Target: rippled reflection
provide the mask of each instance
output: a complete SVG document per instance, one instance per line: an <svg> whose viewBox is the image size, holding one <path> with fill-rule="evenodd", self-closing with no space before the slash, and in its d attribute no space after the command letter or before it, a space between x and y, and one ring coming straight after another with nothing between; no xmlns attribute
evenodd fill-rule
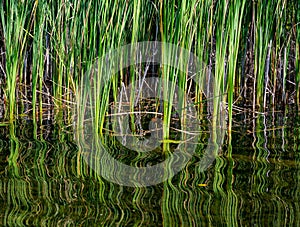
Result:
<svg viewBox="0 0 300 227"><path fill-rule="evenodd" d="M252 117L244 115L234 125L231 145L224 145L222 152L213 165L206 172L201 172L198 165L205 142L205 135L199 143L199 151L182 171L170 180L159 185L143 188L124 187L105 181L89 168L81 157L76 144L73 139L73 134L62 124L47 122L43 125L37 125L30 121L24 121L9 125L0 127L0 154L1 160L0 171L1 225L27 225L46 226L51 225L118 226L193 226L206 225L217 226L223 225L234 226L272 226L280 226L286 223L295 226L300 224L299 196L300 186L300 157L299 148L300 140L299 117L292 115L286 116L281 113L276 115L263 115ZM115 155L128 162L133 158L119 147L114 147L113 151ZM118 145L107 136L108 143Z"/></svg>

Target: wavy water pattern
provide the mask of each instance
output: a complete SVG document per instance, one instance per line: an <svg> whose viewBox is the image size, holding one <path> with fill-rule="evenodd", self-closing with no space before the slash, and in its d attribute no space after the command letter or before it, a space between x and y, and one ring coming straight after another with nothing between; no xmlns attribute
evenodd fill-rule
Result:
<svg viewBox="0 0 300 227"><path fill-rule="evenodd" d="M275 226L300 226L300 213L299 200L300 182L299 131L300 125L299 116L260 116L245 124L235 123L231 146L225 145L220 149L218 159L203 173L199 165L208 135L204 135L200 138L196 154L188 163L182 171L171 179L156 186L137 188L121 186L107 181L96 174L86 163L80 154L80 150L74 141L72 133L65 130L63 125L53 124L47 129L33 122L17 122L12 125L0 127L0 202L0 225L5 226L163 226ZM104 141L111 147L111 154L125 163L133 165L160 161L160 151L148 156L143 153L137 156L122 147L108 136ZM248 121L246 117L239 122Z"/></svg>

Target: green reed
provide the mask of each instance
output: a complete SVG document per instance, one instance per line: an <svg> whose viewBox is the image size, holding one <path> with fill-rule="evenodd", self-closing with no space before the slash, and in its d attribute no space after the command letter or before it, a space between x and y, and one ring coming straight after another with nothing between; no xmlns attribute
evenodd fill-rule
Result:
<svg viewBox="0 0 300 227"><path fill-rule="evenodd" d="M254 68L255 86L253 99L256 99L255 104L260 104L262 100L263 91L265 86L265 69L267 56L268 46L270 42L270 37L272 30L273 23L274 7L275 7L273 2L269 1L266 5L261 2L256 3L258 4L253 4L252 9L253 7L253 25L255 30L254 45L255 61Z"/></svg>
<svg viewBox="0 0 300 227"><path fill-rule="evenodd" d="M33 39L32 50L33 48L32 54L33 58L32 63L32 100L33 106L32 104L33 119L36 119L36 112L41 113L43 105L42 102L43 84L43 80L45 65L45 55L46 55L44 47L45 45L45 33L44 26L46 25L44 16L46 11L45 5L39 4L35 1L33 14L35 18L33 21ZM37 104L39 106L39 110L37 112L36 109ZM37 92L39 92L39 96L37 98Z"/></svg>
<svg viewBox="0 0 300 227"><path fill-rule="evenodd" d="M200 9L197 5L198 1L183 1L179 2L175 1L160 1L160 27L161 41L174 44L186 49L190 52L192 52L194 48L193 43L197 33L197 16ZM180 91L188 95L189 84L191 83L191 78L189 78L187 70L185 71L181 71L165 65L162 70L162 84L164 104L164 119L163 123L164 131L164 139L169 138L169 130L173 101L178 102L179 111L182 116L185 116L185 112L187 101L186 102L187 96L183 95L184 96L179 95L178 100L174 100L174 95L176 84ZM188 69L186 59L180 59L184 60L177 63L182 64L183 68ZM181 123L185 124L185 118L183 118ZM164 49L162 55L166 54Z"/></svg>
<svg viewBox="0 0 300 227"><path fill-rule="evenodd" d="M228 26L229 40L228 49L229 47L228 62L227 88L228 96L228 127L229 135L231 135L232 121L232 110L234 102L234 99L233 99L235 91L234 90L236 82L235 81L237 73L237 66L240 41L242 21L245 4L245 2L233 1L230 6L228 20Z"/></svg>
<svg viewBox="0 0 300 227"><path fill-rule="evenodd" d="M242 105L239 101L242 96L252 104L252 109L256 110L258 105L267 110L269 104L273 105L286 103L296 89L299 101L299 12L298 1L292 1L288 4L285 0L275 2L253 1L177 1L173 0L141 1L137 0L112 3L108 1L88 1L84 3L76 0L64 1L48 1L40 0L26 4L5 1L1 6L1 25L5 47L5 93L9 107L6 113L11 120L19 114L32 112L32 117L42 119L44 110L52 106L58 111L65 108L70 123L72 114L69 107L81 97L75 96L86 75L108 51L130 43L141 41L154 40L172 43L196 54L204 66L195 77L197 81L214 77L214 84L210 84L204 89L197 86L190 86L190 75L168 66L161 66L161 73L164 104L164 139L168 138L175 85L195 99L195 103L201 103L200 113L203 107L203 90L210 89L208 96L215 97L211 108L215 117L220 111L220 102L228 100L228 128L231 132L234 105ZM120 71L102 86L96 84L101 81L102 73L98 71L97 76L92 81L91 93L93 98L90 102L95 104L94 119L101 134L108 110L108 103L116 100L122 84L129 81L132 85L132 91L136 89L135 84L142 76L138 69L142 66L131 66L128 72ZM186 105L186 97L180 97L179 108L184 112ZM133 111L136 97L131 91L131 111ZM19 102L26 107L16 110ZM275 94L283 93L281 100ZM134 129L134 115L131 120ZM217 122L213 122L213 127L217 127ZM290 69L291 65L295 67L294 71ZM252 91L247 93L249 86Z"/></svg>
<svg viewBox="0 0 300 227"><path fill-rule="evenodd" d="M296 42L295 53L296 51L295 58L296 78L296 82L297 96L296 95L297 104L298 108L300 105L300 27L299 20L300 22L300 4L298 1L298 5L295 5L295 8L297 13L295 17L295 20L299 23L294 25L295 26L294 29L296 32Z"/></svg>
<svg viewBox="0 0 300 227"><path fill-rule="evenodd" d="M16 2L6 1L1 4L0 12L1 16L1 22L3 33L5 45L5 51L6 63L5 67L6 91L6 96L8 100L9 111L5 113L9 113L9 119L11 120L15 118L16 110L16 94L17 96L16 90L18 87L18 81L22 76L23 67L24 63L24 59L25 51L29 34L28 35L28 30L30 26L28 20L32 12L29 6L31 4L23 4L20 2Z"/></svg>

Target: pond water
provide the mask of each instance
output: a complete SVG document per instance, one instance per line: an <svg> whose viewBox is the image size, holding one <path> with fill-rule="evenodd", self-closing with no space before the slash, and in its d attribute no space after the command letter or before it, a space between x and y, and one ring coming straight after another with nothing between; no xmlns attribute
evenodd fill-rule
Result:
<svg viewBox="0 0 300 227"><path fill-rule="evenodd" d="M171 179L157 185L136 188L123 186L107 181L91 169L81 156L70 125L65 124L58 120L45 122L40 125L28 120L21 120L0 127L0 196L1 202L0 225L23 226L145 226L286 226L300 226L300 119L295 111L289 110L277 112L268 112L264 114L240 113L234 117L231 146L227 141L227 136L217 158L209 168L203 172L199 171L200 151L196 153L183 169ZM129 162L133 159L131 155L107 137L108 142L115 156ZM153 157L159 160L160 153L156 153ZM205 135L202 142L205 144Z"/></svg>

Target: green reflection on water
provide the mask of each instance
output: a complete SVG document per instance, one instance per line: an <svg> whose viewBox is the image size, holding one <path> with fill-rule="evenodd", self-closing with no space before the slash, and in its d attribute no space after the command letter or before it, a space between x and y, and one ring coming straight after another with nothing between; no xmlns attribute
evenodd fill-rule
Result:
<svg viewBox="0 0 300 227"><path fill-rule="evenodd" d="M206 172L201 172L198 166L207 137L203 138L199 146L197 153L180 173L171 179L159 185L143 188L124 187L108 182L93 172L81 157L73 137L73 133L67 131L63 124L34 125L30 120L0 127L0 147L1 165L0 196L1 200L0 225L27 225L46 226L51 225L118 226L200 226L218 226L222 225L235 226L263 226L268 225L279 226L286 224L296 226L300 224L299 194L300 186L299 178L300 174L299 143L300 138L299 121L299 116L279 115L273 116L263 115L250 119L245 117L233 126L232 143L224 146L214 164ZM119 151L120 157L126 161L133 160L131 154L119 148L116 142L106 136L107 143L111 144L115 156ZM199 184L208 184L200 187Z"/></svg>

